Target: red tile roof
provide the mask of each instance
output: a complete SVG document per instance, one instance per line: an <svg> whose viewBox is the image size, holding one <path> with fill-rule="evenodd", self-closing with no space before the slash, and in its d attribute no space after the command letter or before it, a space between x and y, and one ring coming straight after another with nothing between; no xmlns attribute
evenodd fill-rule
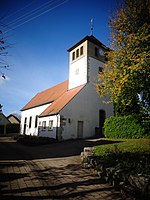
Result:
<svg viewBox="0 0 150 200"><path fill-rule="evenodd" d="M83 85L78 87L77 87L73 89L69 90L64 93L57 99L46 109L41 113L40 117L46 116L50 115L57 114L73 99L82 89L85 85Z"/></svg>
<svg viewBox="0 0 150 200"><path fill-rule="evenodd" d="M48 89L41 92L34 96L21 110L21 111L36 107L42 105L53 102L54 101L57 99L63 94L67 91L68 87L68 81L65 81L61 83Z"/></svg>

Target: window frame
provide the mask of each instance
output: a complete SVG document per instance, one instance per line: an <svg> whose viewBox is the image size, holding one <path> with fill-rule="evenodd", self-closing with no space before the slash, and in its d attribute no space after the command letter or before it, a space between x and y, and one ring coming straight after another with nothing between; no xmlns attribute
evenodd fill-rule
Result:
<svg viewBox="0 0 150 200"><path fill-rule="evenodd" d="M79 49L77 49L76 52L76 58L79 58Z"/></svg>
<svg viewBox="0 0 150 200"><path fill-rule="evenodd" d="M31 128L32 124L32 116L30 116L29 121L29 128Z"/></svg>
<svg viewBox="0 0 150 200"><path fill-rule="evenodd" d="M95 57L98 57L98 49L99 48L95 47Z"/></svg>
<svg viewBox="0 0 150 200"><path fill-rule="evenodd" d="M24 120L24 124L27 124L27 117L25 117Z"/></svg>
<svg viewBox="0 0 150 200"><path fill-rule="evenodd" d="M81 46L80 49L80 56L84 55L83 54L83 46Z"/></svg>
<svg viewBox="0 0 150 200"><path fill-rule="evenodd" d="M79 69L78 67L75 71L75 75L79 75Z"/></svg>
<svg viewBox="0 0 150 200"><path fill-rule="evenodd" d="M37 128L38 124L38 115L36 115L35 118L35 128Z"/></svg>
<svg viewBox="0 0 150 200"><path fill-rule="evenodd" d="M53 129L53 120L49 120L48 131L52 131Z"/></svg>
<svg viewBox="0 0 150 200"><path fill-rule="evenodd" d="M72 61L76 60L75 59L75 50L72 54Z"/></svg>
<svg viewBox="0 0 150 200"><path fill-rule="evenodd" d="M42 121L42 131L45 131L46 129L46 121Z"/></svg>

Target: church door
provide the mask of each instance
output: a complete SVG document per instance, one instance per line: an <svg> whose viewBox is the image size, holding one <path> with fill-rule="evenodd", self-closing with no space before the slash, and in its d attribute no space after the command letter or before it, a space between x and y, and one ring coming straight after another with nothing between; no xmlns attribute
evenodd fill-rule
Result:
<svg viewBox="0 0 150 200"><path fill-rule="evenodd" d="M104 135L104 123L106 118L106 114L105 110L99 110L99 124L100 132L100 136L103 137Z"/></svg>
<svg viewBox="0 0 150 200"><path fill-rule="evenodd" d="M78 121L77 130L77 137L79 138L83 138L83 121Z"/></svg>

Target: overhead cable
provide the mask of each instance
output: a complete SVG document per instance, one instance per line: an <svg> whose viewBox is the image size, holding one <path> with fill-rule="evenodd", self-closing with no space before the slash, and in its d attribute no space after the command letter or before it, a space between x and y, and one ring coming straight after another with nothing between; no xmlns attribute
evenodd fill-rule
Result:
<svg viewBox="0 0 150 200"><path fill-rule="evenodd" d="M65 0L61 2L59 1L61 0L58 0L53 3L51 2L54 0L50 1L35 9L25 14L13 21L9 23L9 26L15 26L11 29L16 29L16 28L21 26L26 23L33 20L34 19L35 19L40 16L51 11L52 10L64 4L70 0ZM49 5L45 5L48 3L50 3ZM9 30L5 32L5 33L9 32ZM51 5L51 7L49 8L48 7ZM52 5L55 3L56 5ZM57 1L58 4L56 4ZM45 9L44 10L44 11L41 10ZM29 13L33 12L32 13L32 14ZM44 5L44 7L42 6ZM46 9L47 7L48 9ZM61 3L58 3L59 2ZM36 16L33 16L34 15ZM23 21L24 20L26 21ZM22 21L24 22L21 22Z"/></svg>

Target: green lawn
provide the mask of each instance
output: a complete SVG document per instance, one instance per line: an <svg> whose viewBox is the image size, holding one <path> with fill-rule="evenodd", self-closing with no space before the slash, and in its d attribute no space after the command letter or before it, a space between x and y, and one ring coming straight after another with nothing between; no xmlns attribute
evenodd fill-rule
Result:
<svg viewBox="0 0 150 200"><path fill-rule="evenodd" d="M133 173L137 173L150 174L150 139L116 139L112 140L108 139L104 139L107 141L106 144L98 145L100 146L95 146L94 149L95 154L101 156L103 163L109 166L114 167L118 169L122 169L122 168ZM110 145L109 143L110 140Z"/></svg>
<svg viewBox="0 0 150 200"><path fill-rule="evenodd" d="M110 144L105 144L97 146L94 148L94 152L98 155L106 155L113 152L120 151L123 153L127 152L134 153L141 153L150 154L150 139L113 139L105 139L106 141L110 141ZM115 141L114 142L114 143L111 142Z"/></svg>

